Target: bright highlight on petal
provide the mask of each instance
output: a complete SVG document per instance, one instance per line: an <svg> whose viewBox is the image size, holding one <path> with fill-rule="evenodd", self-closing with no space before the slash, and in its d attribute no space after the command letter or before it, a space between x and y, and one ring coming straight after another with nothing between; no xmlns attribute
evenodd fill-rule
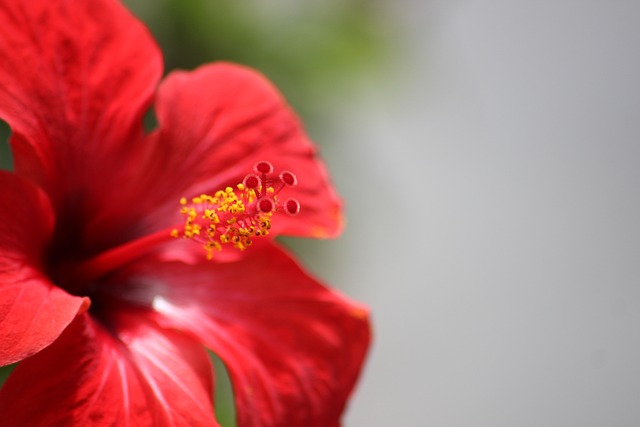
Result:
<svg viewBox="0 0 640 427"><path fill-rule="evenodd" d="M192 198L190 203L185 197L180 199L181 208L180 212L185 218L182 229L173 229L170 235L192 240L203 245L207 259L212 259L215 251L221 251L224 244L229 244L242 251L253 245L252 238L268 236L273 215L278 212L284 212L289 215L297 215L300 211L300 203L293 198L282 202L277 197L284 187L297 185L297 176L291 172L285 170L278 175L273 175L274 169L272 164L266 161L260 161L254 167L255 174L248 174L235 190L231 186L216 192L213 196L205 194Z"/></svg>

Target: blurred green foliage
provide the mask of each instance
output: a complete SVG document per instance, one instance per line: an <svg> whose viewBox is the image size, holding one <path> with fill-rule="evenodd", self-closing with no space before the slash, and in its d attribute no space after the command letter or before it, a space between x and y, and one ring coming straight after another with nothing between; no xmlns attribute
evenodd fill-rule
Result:
<svg viewBox="0 0 640 427"><path fill-rule="evenodd" d="M281 90L297 112L302 116L308 129L319 129L335 104L343 102L347 88L357 80L361 74L370 71L386 54L381 13L374 0L330 0L305 2L297 0L243 0L123 0L133 13L145 22L155 37L164 55L166 73L176 68L191 69L205 63L220 60L227 60L251 66L266 74ZM217 357L211 355L216 373L216 386L215 401L217 415L222 426L226 427L236 425L230 381L223 364ZM11 156L7 142L10 128L0 120L0 169L11 169ZM2 384L15 365L0 369L0 384Z"/></svg>
<svg viewBox="0 0 640 427"><path fill-rule="evenodd" d="M231 61L251 66L266 74L284 93L293 106L306 120L321 115L343 96L343 89L380 60L385 52L381 11L373 0L330 0L305 2L297 0L176 0L124 0L135 14L147 23L163 51L166 71L177 68L192 69L204 63L219 60Z"/></svg>
<svg viewBox="0 0 640 427"><path fill-rule="evenodd" d="M10 135L10 130L7 124L0 119L0 170L10 170L12 167L12 158L8 143L9 133Z"/></svg>
<svg viewBox="0 0 640 427"><path fill-rule="evenodd" d="M0 368L0 384L3 384L6 380L10 374L17 365L18 364L12 364Z"/></svg>
<svg viewBox="0 0 640 427"><path fill-rule="evenodd" d="M236 425L235 420L236 420L232 386L226 369L222 361L213 353L209 351L209 354L213 363L214 371L215 390L214 395L214 405L216 417L221 427L232 427Z"/></svg>

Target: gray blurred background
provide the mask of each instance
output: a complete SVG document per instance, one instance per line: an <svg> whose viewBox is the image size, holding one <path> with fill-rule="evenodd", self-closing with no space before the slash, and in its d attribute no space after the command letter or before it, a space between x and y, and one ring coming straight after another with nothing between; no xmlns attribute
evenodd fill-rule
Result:
<svg viewBox="0 0 640 427"><path fill-rule="evenodd" d="M391 73L380 79L362 81L358 101L343 105L344 119L332 139L341 141L324 150L349 207L350 226L344 238L327 249L332 268L318 267L325 277L372 306L378 340L346 420L350 427L417 426L494 427L533 426L640 426L640 83L640 3L635 1L547 0L402 1L386 5L388 15L402 23L392 35L408 40Z"/></svg>
<svg viewBox="0 0 640 427"><path fill-rule="evenodd" d="M313 137L318 142L347 205L348 227L343 237L335 241L286 240L318 277L372 308L376 341L344 421L347 427L430 426L449 427L640 426L640 190L640 2L629 0L522 0L296 1L130 0L134 12L148 23L166 53L167 68L192 66L215 59L232 59L260 68L278 84L304 118Z"/></svg>

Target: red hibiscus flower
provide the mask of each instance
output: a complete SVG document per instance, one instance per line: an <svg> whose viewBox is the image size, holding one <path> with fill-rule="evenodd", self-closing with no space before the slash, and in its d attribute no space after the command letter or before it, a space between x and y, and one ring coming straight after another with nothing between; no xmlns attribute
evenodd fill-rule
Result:
<svg viewBox="0 0 640 427"><path fill-rule="evenodd" d="M356 380L369 342L367 310L328 289L309 276L272 238L280 234L322 237L336 236L341 229L340 203L314 150L297 120L273 87L257 72L227 63L207 65L191 72L173 72L157 87L162 70L161 56L148 31L114 0L5 0L0 5L0 116L11 125L15 173L0 172L0 365L21 361L0 391L0 417L3 426L97 425L102 426L187 426L216 425L212 400L213 377L205 347L217 353L227 366L233 386L238 426L336 426ZM140 122L153 101L159 128L146 135Z"/></svg>

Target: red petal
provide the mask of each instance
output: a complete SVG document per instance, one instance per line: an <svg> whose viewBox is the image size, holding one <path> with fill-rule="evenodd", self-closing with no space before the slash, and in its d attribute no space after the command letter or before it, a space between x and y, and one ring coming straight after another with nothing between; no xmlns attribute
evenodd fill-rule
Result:
<svg viewBox="0 0 640 427"><path fill-rule="evenodd" d="M282 197L298 199L302 206L301 214L274 222L274 231L294 235L329 237L337 235L342 228L341 203L328 179L326 169L317 156L316 149L303 132L300 122L277 91L262 75L245 67L224 63L202 66L193 72L172 72L159 88L157 100L157 114L160 126L154 162L155 172L149 175L154 181L159 180L177 195L191 196L206 192L210 193L242 182L257 161L266 160L274 165L277 173L283 170L290 170L298 176L299 186L285 190Z"/></svg>
<svg viewBox="0 0 640 427"><path fill-rule="evenodd" d="M215 426L211 396L212 383L211 366L207 355L201 345L179 333L162 329L139 314L118 315L112 324L117 339L86 314L77 319L54 344L40 353L18 365L0 392L0 411L5 427L66 425L81 426L89 425L112 426Z"/></svg>
<svg viewBox="0 0 640 427"><path fill-rule="evenodd" d="M148 32L119 2L111 0L83 0L71 1L49 0L7 0L0 3L0 116L9 123L14 133L12 141L16 171L35 180L50 193L56 207L63 195L86 204L86 197L103 197L99 185L110 180L122 169L121 156L129 150L132 140L141 135L141 118L148 106L162 70L161 56Z"/></svg>
<svg viewBox="0 0 640 427"><path fill-rule="evenodd" d="M180 263L140 264L126 273L133 288L157 295L153 305L170 326L193 333L226 362L234 387L239 427L324 427L338 425L340 416L359 373L370 338L367 311L319 284L298 267L290 257L274 246L268 246L257 250L251 249L242 261L221 264L211 263L189 266ZM146 299L136 292L138 298Z"/></svg>
<svg viewBox="0 0 640 427"><path fill-rule="evenodd" d="M44 194L31 184L13 174L0 171L0 366L21 360L39 351L54 341L80 311L88 307L88 300L70 295L51 284L42 271L41 262L42 252L52 233L53 217L50 204Z"/></svg>

